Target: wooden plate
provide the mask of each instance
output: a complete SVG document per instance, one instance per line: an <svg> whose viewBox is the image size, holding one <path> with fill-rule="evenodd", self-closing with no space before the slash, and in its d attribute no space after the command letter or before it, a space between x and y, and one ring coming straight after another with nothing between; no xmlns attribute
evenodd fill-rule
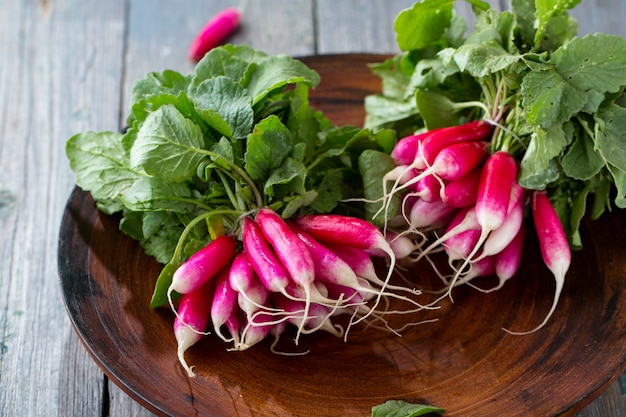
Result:
<svg viewBox="0 0 626 417"><path fill-rule="evenodd" d="M67 311L85 348L110 379L144 406L157 414L177 416L369 416L373 406L393 398L445 407L448 416L544 416L573 415L610 385L626 366L626 216L618 211L581 227L586 248L575 255L556 314L545 328L528 336L511 336L500 328L530 329L540 322L550 305L554 288L553 278L542 263L531 232L528 236L522 271L499 291L487 295L465 287L454 292L454 303L443 308L438 322L414 327L400 338L382 331L353 329L347 344L331 335L318 334L303 341L302 349L311 348L309 355L289 357L269 353L269 341L244 352L229 352L222 340L208 336L188 351L187 357L199 376L190 380L176 361L176 345L172 332L173 317L168 311L150 310L149 301L160 266L133 241L118 231L118 219L98 212L90 195L76 188L69 199L60 230L59 273ZM380 90L379 81L370 74L367 64L384 59L376 55L335 55L306 58L305 62L320 72L323 84L313 93L313 105L327 114L336 124L362 124L364 95ZM428 269L413 271L428 278Z"/></svg>

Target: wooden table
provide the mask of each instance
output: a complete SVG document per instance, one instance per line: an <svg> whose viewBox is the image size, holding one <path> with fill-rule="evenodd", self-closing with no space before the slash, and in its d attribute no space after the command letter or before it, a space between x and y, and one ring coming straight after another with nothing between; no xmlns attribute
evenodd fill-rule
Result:
<svg viewBox="0 0 626 417"><path fill-rule="evenodd" d="M238 5L235 0L115 0L97 1L63 0L0 0L0 416L145 416L152 415L111 383L89 357L74 332L63 306L57 272L57 242L61 216L75 181L64 152L65 141L74 133L87 130L114 130L123 126L131 84L146 73L168 68L187 73L193 68L186 56L188 45L196 32L210 16L225 7ZM253 46L271 54L284 53L296 56L354 52L396 53L392 23L398 12L412 4L411 0L251 0L247 2L241 30L229 41ZM599 31L626 36L626 0L584 0L572 14L580 20L580 33ZM622 417L626 415L626 399L617 382L578 415L587 417ZM470 6L460 2L459 11L467 15ZM497 8L508 1L490 1Z"/></svg>

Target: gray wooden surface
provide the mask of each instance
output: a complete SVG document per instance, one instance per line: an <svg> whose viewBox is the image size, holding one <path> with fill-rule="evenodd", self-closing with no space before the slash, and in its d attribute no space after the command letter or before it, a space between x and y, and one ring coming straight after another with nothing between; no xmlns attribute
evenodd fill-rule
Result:
<svg viewBox="0 0 626 417"><path fill-rule="evenodd" d="M62 302L56 264L58 231L64 206L75 182L64 153L65 141L74 133L86 130L114 130L123 125L130 85L147 72L169 68L188 73L193 66L186 58L187 48L193 36L209 17L225 7L239 4L233 0L105 0L0 0L0 416L147 416L151 415L108 380L89 357L72 329ZM301 55L354 52L396 52L392 23L396 13L412 4L412 0L248 0L241 29L230 42L248 44L272 54L281 53ZM583 0L574 13L580 21L581 33L600 31L626 36L626 0ZM626 398L616 383L578 415L586 417L626 417ZM468 12L467 4L460 4L459 10Z"/></svg>

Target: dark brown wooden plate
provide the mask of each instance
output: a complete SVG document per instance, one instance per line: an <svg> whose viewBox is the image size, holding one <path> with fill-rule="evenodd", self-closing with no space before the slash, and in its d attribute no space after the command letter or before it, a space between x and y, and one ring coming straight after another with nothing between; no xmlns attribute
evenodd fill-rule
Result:
<svg viewBox="0 0 626 417"><path fill-rule="evenodd" d="M546 328L526 336L512 336L500 328L530 329L540 322L549 308L554 288L553 278L542 263L531 232L528 236L524 261L519 274L498 291L486 295L466 287L454 292L454 303L445 306L437 322L412 328L400 338L382 331L353 329L347 343L329 335L315 335L303 341L302 349L312 349L306 356L287 357L270 353L268 341L243 352L229 352L222 340L209 336L188 351L187 358L198 375L188 379L177 360L170 311L149 309L149 301L161 266L144 254L138 244L118 231L118 219L99 213L90 195L76 188L69 198L61 225L58 260L61 286L69 316L84 346L108 377L139 402L156 414L178 416L369 416L372 406L394 399L433 404L446 409L448 416L542 416L573 415L609 386L626 366L626 215L616 212L581 227L585 249L575 254L557 311ZM306 58L305 62L320 72L323 83L313 92L313 105L327 114L335 123L362 125L364 95L381 90L379 81L371 75L366 64L383 60L379 55L335 55ZM414 272L428 276L429 269Z"/></svg>

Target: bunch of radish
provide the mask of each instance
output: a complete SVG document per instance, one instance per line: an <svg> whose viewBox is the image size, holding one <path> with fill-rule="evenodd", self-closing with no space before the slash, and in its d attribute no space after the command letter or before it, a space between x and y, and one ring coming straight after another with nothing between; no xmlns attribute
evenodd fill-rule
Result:
<svg viewBox="0 0 626 417"><path fill-rule="evenodd" d="M556 280L556 289L552 307L545 319L533 332L545 324L556 307L571 257L568 241L560 221L545 191L523 189L517 182L518 163L507 150L492 149L492 125L484 120L476 120L460 125L437 129L405 137L398 141L391 155L397 166L384 177L381 213L385 214L386 226L403 235L412 236L419 241L409 259L416 262L441 249L445 252L451 272L438 272L445 285L444 297L451 296L452 289L461 284L473 285L471 280L481 276L496 276L500 284L490 289L475 288L486 292L498 289L516 273L520 264L525 236L524 215L529 205L543 258ZM387 218L392 199L401 195L401 208L395 216Z"/></svg>
<svg viewBox="0 0 626 417"><path fill-rule="evenodd" d="M402 300L412 306L405 311L417 311L425 308L414 299L419 291L389 284L397 257L409 253L395 242L393 246L376 226L362 219L334 214L300 215L292 220L284 219L270 208L262 208L252 216L242 217L239 238L226 234L217 237L177 268L172 277L168 292L170 304L175 312L174 332L178 343L178 358L190 377L194 374L184 357L185 351L211 330L224 341L232 344L232 350L245 350L272 335L276 341L289 325L293 326L296 346L301 335L321 330L339 337L346 337L348 328L362 321L387 327L384 317L388 312L379 308L383 299L390 297ZM372 258L382 256L386 259L387 269L384 277L380 278ZM334 321L341 314L349 319L345 326ZM175 292L181 296L177 306L172 296Z"/></svg>

